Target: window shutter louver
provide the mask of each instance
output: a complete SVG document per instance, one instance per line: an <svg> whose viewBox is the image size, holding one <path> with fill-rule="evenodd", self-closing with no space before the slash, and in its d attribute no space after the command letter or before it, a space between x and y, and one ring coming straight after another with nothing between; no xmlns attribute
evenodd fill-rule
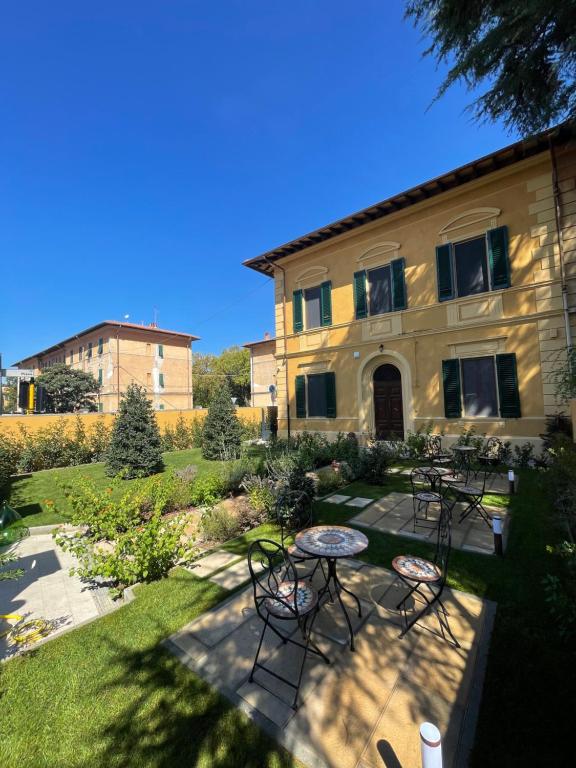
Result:
<svg viewBox="0 0 576 768"><path fill-rule="evenodd" d="M497 377L500 406L500 416L503 418L519 418L521 415L520 398L519 393L516 360L516 356L514 353L496 354L496 361Z"/></svg>
<svg viewBox="0 0 576 768"><path fill-rule="evenodd" d="M407 305L406 298L405 267L405 261L403 257L392 261L391 264L392 286L392 310L405 310Z"/></svg>
<svg viewBox="0 0 576 768"><path fill-rule="evenodd" d="M298 333L303 331L303 290L295 290L293 293L293 332Z"/></svg>
<svg viewBox="0 0 576 768"><path fill-rule="evenodd" d="M354 295L355 317L357 319L363 319L367 317L367 303L366 280L366 272L364 270L354 273Z"/></svg>
<svg viewBox="0 0 576 768"><path fill-rule="evenodd" d="M326 281L321 284L321 325L324 327L332 325L332 314L331 291L331 281Z"/></svg>
<svg viewBox="0 0 576 768"><path fill-rule="evenodd" d="M438 300L441 302L454 298L454 292L452 270L451 246L449 243L436 247L437 280L438 286Z"/></svg>
<svg viewBox="0 0 576 768"><path fill-rule="evenodd" d="M443 389L444 395L445 418L460 418L462 414L461 395L460 368L460 361L457 359L442 360Z"/></svg>
<svg viewBox="0 0 576 768"><path fill-rule="evenodd" d="M328 372L324 374L326 393L326 414L327 418L336 418L336 397L335 372Z"/></svg>
<svg viewBox="0 0 576 768"><path fill-rule="evenodd" d="M295 376L295 386L296 408L296 418L306 418L306 379L304 375Z"/></svg>
<svg viewBox="0 0 576 768"><path fill-rule="evenodd" d="M505 225L488 231L487 235L488 243L488 255L491 279L491 286L493 290L501 289L510 287L510 271L508 251L508 229Z"/></svg>

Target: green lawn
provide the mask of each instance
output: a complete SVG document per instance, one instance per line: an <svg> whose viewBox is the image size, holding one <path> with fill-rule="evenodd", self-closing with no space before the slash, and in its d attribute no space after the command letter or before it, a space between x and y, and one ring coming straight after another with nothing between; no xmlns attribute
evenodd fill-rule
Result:
<svg viewBox="0 0 576 768"><path fill-rule="evenodd" d="M69 482L75 477L91 478L98 487L104 487L111 482L105 474L105 466L102 462L50 470L18 476L12 480L8 500L10 505L20 513L29 527L63 522L69 508L62 490L59 486L59 481ZM200 449L192 449L184 451L168 452L163 454L166 468L178 469L191 464L198 466L199 472L205 471L218 467L219 462L209 462L202 457ZM124 481L118 492L122 492L131 481Z"/></svg>
<svg viewBox="0 0 576 768"><path fill-rule="evenodd" d="M224 597L226 592L179 569L166 580L139 588L135 602L111 615L59 638L23 657L0 666L0 762L1 766L71 767L132 766L140 768L252 766L293 766L294 762L161 647L160 641ZM545 573L554 572L558 564L546 553L546 545L558 541L541 473L522 472L519 493L509 500L512 522L507 555L502 559L453 550L449 575L449 585L498 602L498 606L471 768L567 765L574 759L568 747L575 698L574 649L561 641L547 613L542 582ZM431 545L366 529L371 544L362 559L388 567L394 556L406 551L431 555ZM347 522L358 510L320 502L316 503L317 522ZM224 546L241 556L256 537L276 538L278 530L269 523ZM377 496L402 488L407 480L396 475L384 489L354 484L349 493L370 491Z"/></svg>

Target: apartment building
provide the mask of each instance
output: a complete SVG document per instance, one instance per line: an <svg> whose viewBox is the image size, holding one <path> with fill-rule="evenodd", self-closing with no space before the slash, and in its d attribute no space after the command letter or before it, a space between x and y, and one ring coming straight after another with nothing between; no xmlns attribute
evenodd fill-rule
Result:
<svg viewBox="0 0 576 768"><path fill-rule="evenodd" d="M552 376L573 340L576 305L576 147L573 129L564 125L509 146L245 262L248 267L275 278L277 380L280 434L316 429L331 436L341 431L386 438L405 435L430 423L450 440L467 427L516 442L535 441L544 429L546 416L567 407L557 402Z"/></svg>
<svg viewBox="0 0 576 768"><path fill-rule="evenodd" d="M57 363L64 363L72 368L92 373L101 386L98 398L98 410L102 412L116 412L120 399L129 384L136 383L145 387L156 410L188 409L193 407L192 372L192 343L200 337L159 328L155 324L143 325L114 321L104 321L18 362L14 366L33 369L37 375L47 367Z"/></svg>
<svg viewBox="0 0 576 768"><path fill-rule="evenodd" d="M247 343L242 345L250 351L251 404L252 407L264 407L276 405L276 369L277 365L276 358L276 341L267 332L262 340Z"/></svg>

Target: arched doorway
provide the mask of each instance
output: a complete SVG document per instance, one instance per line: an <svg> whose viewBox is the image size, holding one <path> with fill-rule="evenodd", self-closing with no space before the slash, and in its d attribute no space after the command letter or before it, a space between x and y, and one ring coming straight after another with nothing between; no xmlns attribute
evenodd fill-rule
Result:
<svg viewBox="0 0 576 768"><path fill-rule="evenodd" d="M404 439L404 426L401 373L397 367L391 364L382 364L373 373L375 430L377 439Z"/></svg>

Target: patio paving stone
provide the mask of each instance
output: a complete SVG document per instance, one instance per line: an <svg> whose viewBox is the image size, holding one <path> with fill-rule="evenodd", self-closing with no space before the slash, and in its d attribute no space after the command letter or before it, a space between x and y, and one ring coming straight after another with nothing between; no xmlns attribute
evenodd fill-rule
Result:
<svg viewBox="0 0 576 768"><path fill-rule="evenodd" d="M217 550L210 554L191 563L187 568L196 576L200 578L208 578L216 571L229 565L238 560L238 555L222 550Z"/></svg>
<svg viewBox="0 0 576 768"><path fill-rule="evenodd" d="M228 590L233 590L247 581L250 577L247 559L243 559L226 569L219 572L209 577L210 581Z"/></svg>
<svg viewBox="0 0 576 768"><path fill-rule="evenodd" d="M374 524L384 516L385 512L380 506L372 505L354 518L354 522L358 524L362 524L370 526Z"/></svg>
<svg viewBox="0 0 576 768"><path fill-rule="evenodd" d="M342 504L348 501L353 497L339 494L335 494L323 500L325 502L335 504Z"/></svg>
<svg viewBox="0 0 576 768"><path fill-rule="evenodd" d="M354 507L363 508L367 506L372 503L373 499L369 498L361 497L356 497L344 503L347 506Z"/></svg>

